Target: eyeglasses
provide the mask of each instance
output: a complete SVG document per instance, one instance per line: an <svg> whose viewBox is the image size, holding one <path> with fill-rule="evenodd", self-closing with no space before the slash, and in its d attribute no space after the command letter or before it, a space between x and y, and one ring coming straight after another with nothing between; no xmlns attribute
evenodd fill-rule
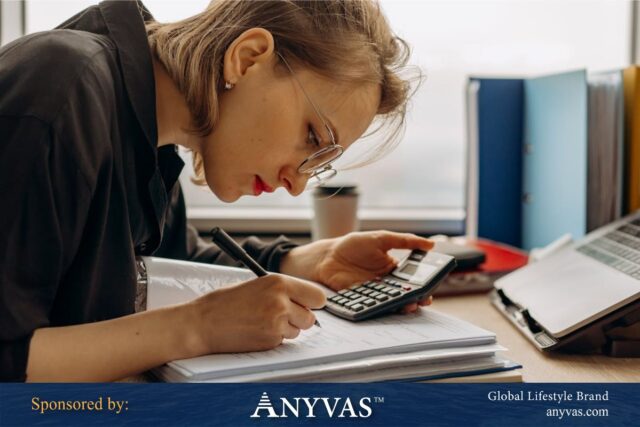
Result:
<svg viewBox="0 0 640 427"><path fill-rule="evenodd" d="M314 110L326 129L330 139L331 143L330 145L321 149L305 159L297 169L298 173L310 175L306 184L305 191L316 187L323 184L337 175L337 171L332 167L332 163L340 157L343 153L343 148L335 142L335 137L333 132L320 113L314 102L313 102L288 63L280 53L278 55L290 72L292 76L299 86L305 97ZM313 138L317 138L317 135L309 135ZM311 129L310 133L314 132Z"/></svg>

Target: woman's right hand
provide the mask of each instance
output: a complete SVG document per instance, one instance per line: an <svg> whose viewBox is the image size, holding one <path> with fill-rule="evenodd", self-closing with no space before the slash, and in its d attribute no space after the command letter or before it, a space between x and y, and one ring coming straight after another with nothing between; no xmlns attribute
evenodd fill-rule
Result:
<svg viewBox="0 0 640 427"><path fill-rule="evenodd" d="M310 309L322 308L327 300L324 293L317 287L304 280L279 274L269 275L217 290L186 304L184 308L189 311L189 318L193 320L191 328L195 333L192 351L199 354L257 351L271 349L282 343L284 338L292 339L297 337L302 329L308 329L314 325L315 316Z"/></svg>
<svg viewBox="0 0 640 427"><path fill-rule="evenodd" d="M267 276L217 290L188 303L155 309L113 319L68 326L44 327L35 330L30 343L27 365L27 380L41 382L64 381L80 382L89 381L112 381L140 373L173 360L213 353L254 351L275 348L285 338L295 338L302 329L311 328L316 318L309 308L321 308L326 301L322 291L304 280L277 274Z"/></svg>

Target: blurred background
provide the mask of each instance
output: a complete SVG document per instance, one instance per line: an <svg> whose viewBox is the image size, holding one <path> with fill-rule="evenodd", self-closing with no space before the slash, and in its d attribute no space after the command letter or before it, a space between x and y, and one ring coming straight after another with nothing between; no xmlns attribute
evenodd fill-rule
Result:
<svg viewBox="0 0 640 427"><path fill-rule="evenodd" d="M466 166L465 123L465 89L469 75L532 77L560 71L585 68L594 71L622 68L635 61L635 17L637 6L628 0L540 0L536 1L382 0L381 4L394 30L412 45L412 63L421 68L426 78L412 101L405 136L395 151L380 161L357 170L340 172L335 182L357 184L360 192L360 216L362 229L385 228L418 232L426 234L441 232L458 234L464 231ZM190 183L191 169L187 166L181 178L188 202L190 216L202 225L214 223L235 232L280 232L307 233L312 212L309 193L294 199L282 189L258 198L244 197L234 204L221 203L209 192ZM0 43L5 44L22 35L51 29L82 9L97 2L72 0L0 0ZM201 12L209 4L207 0L148 0L143 2L158 21L174 21ZM372 137L356 143L342 161L343 165L358 159L376 140ZM183 153L189 166L189 153Z"/></svg>

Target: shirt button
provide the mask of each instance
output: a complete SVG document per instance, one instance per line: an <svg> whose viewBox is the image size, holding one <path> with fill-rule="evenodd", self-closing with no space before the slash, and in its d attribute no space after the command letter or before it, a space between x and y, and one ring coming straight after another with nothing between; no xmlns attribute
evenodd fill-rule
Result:
<svg viewBox="0 0 640 427"><path fill-rule="evenodd" d="M147 247L146 243L141 243L143 244L140 244L138 248L139 250L139 252L146 252Z"/></svg>

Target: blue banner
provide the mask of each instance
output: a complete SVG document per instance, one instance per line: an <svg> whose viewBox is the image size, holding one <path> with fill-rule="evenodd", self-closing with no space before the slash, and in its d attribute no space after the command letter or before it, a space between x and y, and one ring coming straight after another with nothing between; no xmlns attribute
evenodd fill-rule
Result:
<svg viewBox="0 0 640 427"><path fill-rule="evenodd" d="M112 426L124 425L185 426L289 426L293 425L332 426L457 426L463 425L496 426L640 426L640 385L634 384L428 384L402 383L366 384L151 384L0 384L0 426L54 425L75 426L99 425Z"/></svg>

